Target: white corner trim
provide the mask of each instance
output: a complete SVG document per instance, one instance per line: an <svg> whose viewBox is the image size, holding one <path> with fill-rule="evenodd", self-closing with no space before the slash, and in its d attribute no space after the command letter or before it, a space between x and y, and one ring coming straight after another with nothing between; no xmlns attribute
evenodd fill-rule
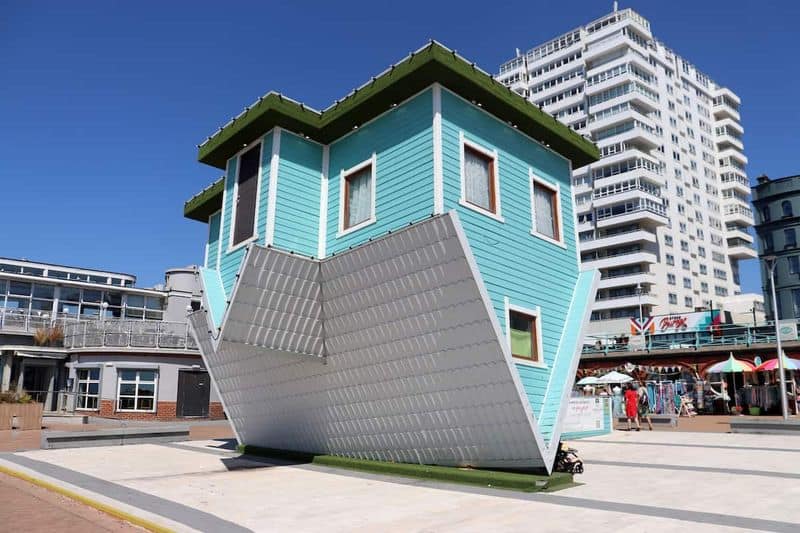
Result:
<svg viewBox="0 0 800 533"><path fill-rule="evenodd" d="M346 235L376 222L376 194L377 182L376 178L377 172L377 160L376 153L373 152L372 156L368 159L348 169L344 169L340 171L339 184L339 209L337 238ZM345 190L345 177L359 171L371 164L371 197L371 213L369 218L355 225L345 229L344 224L344 208L346 199L344 198Z"/></svg>
<svg viewBox="0 0 800 533"><path fill-rule="evenodd" d="M241 149L233 158L236 162L236 170L234 174L234 182L232 204L228 241L226 247L226 253L230 253L258 239L258 227L260 191L262 182L263 169L261 163L263 152L263 140L266 136L262 136ZM250 237L236 244L233 243L236 223L237 202L238 192L238 181L241 165L240 156L256 146L258 146L259 151L258 160L258 171L256 189L256 196L253 229L252 233ZM223 203L225 199L223 196Z"/></svg>
<svg viewBox="0 0 800 533"><path fill-rule="evenodd" d="M265 245L269 246L273 244L274 239L275 221L277 197L278 177L280 155L281 127L275 127L273 133L271 152L269 185L268 194L266 219L265 240Z"/></svg>
<svg viewBox="0 0 800 533"><path fill-rule="evenodd" d="M326 251L327 230L329 182L329 145L324 145L322 149L322 167L321 176L320 199L319 232L317 257L321 259L325 257Z"/></svg>
<svg viewBox="0 0 800 533"><path fill-rule="evenodd" d="M433 142L433 155L434 205L434 214L442 214L444 211L443 156L442 141L442 123L441 100L441 85L434 82L432 90L433 118L432 130Z"/></svg>
<svg viewBox="0 0 800 533"><path fill-rule="evenodd" d="M544 358L542 339L542 324L541 309L539 305L533 309L511 304L508 297L504 297L505 317L506 324L505 331L506 342L514 363L520 365L546 369L548 368ZM511 351L510 316L510 311L514 311L535 317L534 325L537 343L537 350L540 360L536 361L528 360L518 357L514 357Z"/></svg>
<svg viewBox="0 0 800 533"><path fill-rule="evenodd" d="M534 236L565 249L567 248L564 238L563 217L563 213L561 203L560 183L552 183L542 178L534 173L532 168L529 166L530 208L531 206L531 228L530 233ZM557 215L556 226L557 233L559 238L554 239L537 231L536 223L535 200L534 189L536 183L555 192L555 211Z"/></svg>
<svg viewBox="0 0 800 533"><path fill-rule="evenodd" d="M217 259L219 256L219 251L221 247L222 218L221 209L210 214L208 218L208 234L205 249L206 251L205 256L204 267L209 269L209 259L208 254L209 248L209 244L212 236L211 231L211 221L212 217L218 214L220 215L219 226L217 230ZM214 266L218 269L218 261ZM224 181L223 184L224 187Z"/></svg>
<svg viewBox="0 0 800 533"><path fill-rule="evenodd" d="M461 193L459 203L462 206L470 209L501 222L504 222L501 209L500 176L500 168L497 150L490 150L480 145L465 138L463 131L459 131L459 137L460 185ZM495 202L496 212L489 211L467 201L466 198L465 175L465 161L464 148L468 147L492 159L494 163L494 180Z"/></svg>

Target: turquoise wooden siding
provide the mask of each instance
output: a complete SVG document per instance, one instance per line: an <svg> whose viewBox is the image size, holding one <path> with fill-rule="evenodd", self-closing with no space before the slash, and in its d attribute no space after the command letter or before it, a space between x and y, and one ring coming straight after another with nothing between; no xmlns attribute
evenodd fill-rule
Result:
<svg viewBox="0 0 800 533"><path fill-rule="evenodd" d="M213 213L209 218L209 233L206 254L205 263L206 267L214 269L218 268L217 264L220 236L221 212Z"/></svg>
<svg viewBox="0 0 800 533"><path fill-rule="evenodd" d="M308 141L284 130L281 135L274 236L274 247L310 256L316 256L318 251L320 196L322 157L322 146ZM262 205L266 207L266 200Z"/></svg>
<svg viewBox="0 0 800 533"><path fill-rule="evenodd" d="M580 273L578 277L564 325L561 342L550 370L549 382L544 400L540 412L535 412L544 440L549 443L558 416L565 388L571 388L573 381L572 376L568 375L572 367L573 359L580 350L583 340L581 336L583 322L586 316L586 310L595 294L592 288L595 275L594 271Z"/></svg>
<svg viewBox="0 0 800 533"><path fill-rule="evenodd" d="M271 131L263 137L261 155L261 179L259 193L257 219L257 231L258 237L257 242L261 244L265 244L266 230L266 219L269 189L271 182L271 164L273 137L274 133Z"/></svg>
<svg viewBox="0 0 800 533"><path fill-rule="evenodd" d="M227 298L223 288L221 279L217 270L206 268L201 268L200 271L202 278L204 290L204 298L209 309L212 322L218 329L221 325L227 305Z"/></svg>
<svg viewBox="0 0 800 533"><path fill-rule="evenodd" d="M364 126L346 137L331 144L329 156L329 197L327 225L326 255L334 253L406 224L411 221L417 221L433 213L433 149L432 130L433 114L432 93L429 89ZM340 173L368 159L376 153L376 222L338 238L340 199Z"/></svg>
<svg viewBox="0 0 800 533"><path fill-rule="evenodd" d="M517 368L535 415L540 413L552 369L578 274L578 266L575 246L569 166L567 161L443 88L442 93L442 137L445 210L457 210L499 321L505 332L506 318L504 298L509 297L509 304L533 309L539 306L545 368L519 364ZM469 140L498 153L497 169L498 173L502 222L460 205L460 132ZM566 249L532 235L529 166L540 177L552 183L560 183L562 215L561 222Z"/></svg>

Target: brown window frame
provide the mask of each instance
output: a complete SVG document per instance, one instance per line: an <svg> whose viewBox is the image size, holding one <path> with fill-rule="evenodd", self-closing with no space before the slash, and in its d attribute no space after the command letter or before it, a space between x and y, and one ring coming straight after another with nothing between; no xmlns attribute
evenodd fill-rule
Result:
<svg viewBox="0 0 800 533"><path fill-rule="evenodd" d="M539 236L559 242L563 243L562 229L561 220L559 190L547 183L534 177L532 180L532 194L533 192L532 205L535 209L535 191L537 187L541 187L549 191L552 195L551 208L551 213L554 223L554 236L550 237L540 231L538 227L534 226L534 232ZM535 217L534 224L535 226Z"/></svg>
<svg viewBox="0 0 800 533"><path fill-rule="evenodd" d="M466 192L466 182L464 186L464 201L473 206L483 211L497 215L496 174L496 158L479 149L468 144L464 143L463 148L465 156L468 151L473 155L488 162L489 172L489 209L473 202L468 199ZM466 180L465 173L463 179Z"/></svg>
<svg viewBox="0 0 800 533"><path fill-rule="evenodd" d="M513 309L508 309L508 321L509 339L511 335L511 331L512 315L517 315L530 321L531 325L531 355L530 357L513 353L512 343L509 343L509 350L513 358L536 363L542 363L541 353L539 353L538 332L538 316Z"/></svg>
<svg viewBox="0 0 800 533"><path fill-rule="evenodd" d="M372 214L363 220L351 225L349 224L350 212L350 201L349 196L350 186L350 182L353 177L360 175L365 172L369 174L371 183L371 187L375 187L374 178L373 162L371 161L343 175L343 213L342 230L345 231L358 226L367 222L372 218ZM374 205L371 206L370 212L374 211ZM374 197L373 195L370 199L370 203ZM371 193L375 193L371 189Z"/></svg>

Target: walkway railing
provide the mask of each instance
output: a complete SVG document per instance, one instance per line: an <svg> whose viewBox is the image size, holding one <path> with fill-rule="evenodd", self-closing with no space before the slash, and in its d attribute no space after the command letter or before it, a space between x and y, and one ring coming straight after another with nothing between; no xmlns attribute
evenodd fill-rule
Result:
<svg viewBox="0 0 800 533"><path fill-rule="evenodd" d="M605 354L624 351L689 350L712 346L747 347L759 344L775 343L776 337L773 322L767 322L762 324L752 325L740 325L728 324L711 327L705 330L692 331L683 333L676 333L649 335L642 337L637 335L621 334L592 335L586 338L583 348L582 353L587 354Z"/></svg>
<svg viewBox="0 0 800 533"><path fill-rule="evenodd" d="M6 308L0 308L0 333L34 333L38 330L58 326L63 328L63 346L68 349L102 347L172 349L195 350L197 346L188 329L188 323L182 322L92 317L62 314L55 314Z"/></svg>

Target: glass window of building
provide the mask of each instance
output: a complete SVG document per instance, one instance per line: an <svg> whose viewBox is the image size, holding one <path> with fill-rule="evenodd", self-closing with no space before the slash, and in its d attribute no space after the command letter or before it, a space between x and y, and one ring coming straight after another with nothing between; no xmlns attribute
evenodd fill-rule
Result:
<svg viewBox="0 0 800 533"><path fill-rule="evenodd" d="M537 322L535 316L530 315L516 311L510 309L509 314L509 323L511 350L512 356L533 361L539 361L540 357L538 347Z"/></svg>
<svg viewBox="0 0 800 533"><path fill-rule="evenodd" d="M791 202L789 200L785 200L781 202L782 216L785 217L792 217L793 215L793 211Z"/></svg>
<svg viewBox="0 0 800 533"><path fill-rule="evenodd" d="M83 368L77 370L76 403L76 409L94 410L98 409L100 378L100 368Z"/></svg>
<svg viewBox="0 0 800 533"><path fill-rule="evenodd" d="M464 183L464 201L492 213L496 213L497 207L495 184L495 158L491 155L466 144L463 145L464 163L463 175Z"/></svg>
<svg viewBox="0 0 800 533"><path fill-rule="evenodd" d="M791 256L787 258L788 266L788 270L789 274L795 274L800 273L800 256Z"/></svg>
<svg viewBox="0 0 800 533"><path fill-rule="evenodd" d="M784 248L793 248L797 246L796 239L796 233L794 228L785 228L784 231Z"/></svg>
<svg viewBox="0 0 800 533"><path fill-rule="evenodd" d="M117 411L137 411L154 412L156 407L155 398L158 377L156 370L119 369L118 382Z"/></svg>
<svg viewBox="0 0 800 533"><path fill-rule="evenodd" d="M253 237L255 230L256 208L257 202L259 166L261 145L260 143L240 156L237 177L234 210L234 225L231 245L236 245Z"/></svg>
<svg viewBox="0 0 800 533"><path fill-rule="evenodd" d="M373 216L374 211L373 206L373 195L374 179L373 165L370 163L344 176L344 202L343 229L349 229L368 222Z"/></svg>

